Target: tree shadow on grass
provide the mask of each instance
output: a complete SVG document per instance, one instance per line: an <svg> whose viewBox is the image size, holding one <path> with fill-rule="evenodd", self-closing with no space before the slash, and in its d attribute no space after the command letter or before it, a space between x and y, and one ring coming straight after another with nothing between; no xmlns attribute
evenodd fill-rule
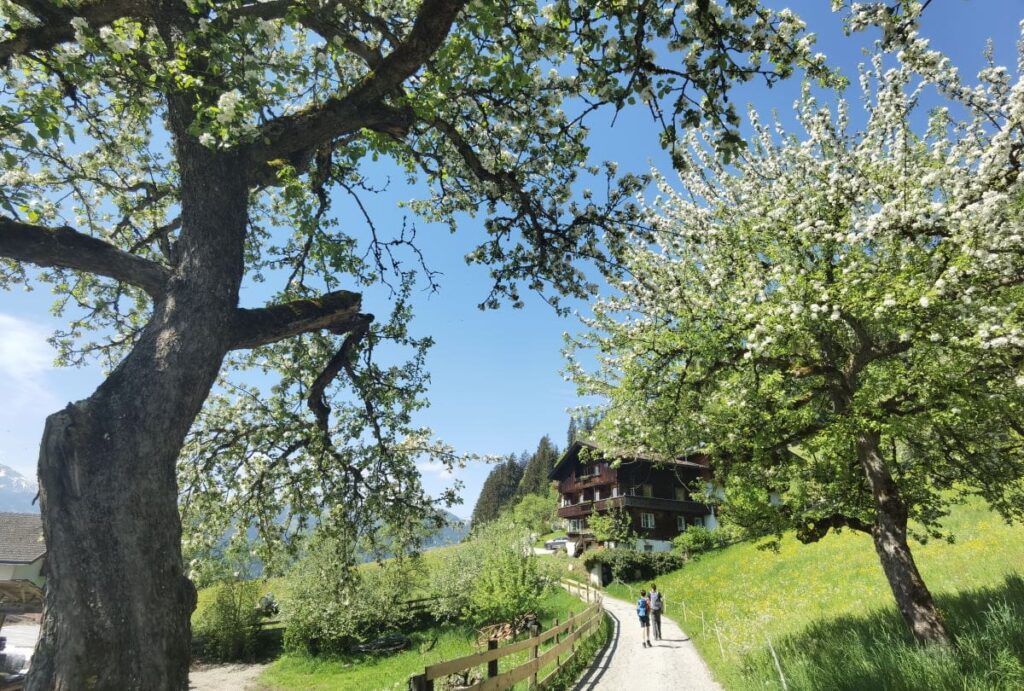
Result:
<svg viewBox="0 0 1024 691"><path fill-rule="evenodd" d="M767 648L746 657L743 663L743 676L749 684L763 688L782 688L779 667L789 689L916 691L920 689L1024 689L1024 577L1010 574L1000 586L972 590L936 598L954 642L949 648L925 647L916 644L894 607L876 610L864 616L847 616L811 625L799 633L773 642L779 661L778 667Z"/></svg>

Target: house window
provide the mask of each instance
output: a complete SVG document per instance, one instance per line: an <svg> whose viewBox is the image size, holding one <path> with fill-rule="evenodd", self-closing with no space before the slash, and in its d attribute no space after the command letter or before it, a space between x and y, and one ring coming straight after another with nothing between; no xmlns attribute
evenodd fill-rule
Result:
<svg viewBox="0 0 1024 691"><path fill-rule="evenodd" d="M691 525L696 526L701 526L701 527L705 526L705 520L703 516L696 516L691 518Z"/></svg>
<svg viewBox="0 0 1024 691"><path fill-rule="evenodd" d="M653 486L650 484L642 484L642 497L653 497Z"/></svg>
<svg viewBox="0 0 1024 691"><path fill-rule="evenodd" d="M620 490L618 485L614 485L611 490L611 497L614 498L619 496Z"/></svg>
<svg viewBox="0 0 1024 691"><path fill-rule="evenodd" d="M582 532L585 527L585 519L571 519L569 522L569 532L576 533Z"/></svg>
<svg viewBox="0 0 1024 691"><path fill-rule="evenodd" d="M677 529L680 531L685 531L687 526L686 519L685 515L679 514L677 517Z"/></svg>
<svg viewBox="0 0 1024 691"><path fill-rule="evenodd" d="M641 524L642 528L649 529L653 529L655 526L655 519L653 513L641 513Z"/></svg>
<svg viewBox="0 0 1024 691"><path fill-rule="evenodd" d="M594 496L594 500L599 502L602 498L602 493L601 488L596 488L595 491Z"/></svg>
<svg viewBox="0 0 1024 691"><path fill-rule="evenodd" d="M689 493L686 487L675 487L675 499L678 501L685 501L689 500Z"/></svg>

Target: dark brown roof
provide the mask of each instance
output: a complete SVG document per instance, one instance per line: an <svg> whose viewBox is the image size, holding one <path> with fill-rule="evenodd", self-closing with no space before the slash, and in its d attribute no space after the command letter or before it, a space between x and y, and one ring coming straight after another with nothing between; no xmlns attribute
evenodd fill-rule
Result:
<svg viewBox="0 0 1024 691"><path fill-rule="evenodd" d="M46 550L44 542L40 515L28 513L8 513L0 512L0 563L6 563L27 564L35 561L44 555Z"/></svg>
<svg viewBox="0 0 1024 691"><path fill-rule="evenodd" d="M698 458L703 462L696 462L685 458L657 459L628 452L609 452L590 442L577 440L566 451L549 474L549 479L555 479L563 465L578 457L579 451L585 447L598 452L605 456L628 462L634 462L649 463L657 465L672 465L705 470L709 468L707 456L703 454L695 454L690 458Z"/></svg>

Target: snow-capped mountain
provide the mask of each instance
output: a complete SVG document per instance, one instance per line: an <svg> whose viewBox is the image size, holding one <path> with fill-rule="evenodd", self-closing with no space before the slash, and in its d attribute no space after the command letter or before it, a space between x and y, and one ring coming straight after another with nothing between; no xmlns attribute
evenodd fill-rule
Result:
<svg viewBox="0 0 1024 691"><path fill-rule="evenodd" d="M20 474L8 466L0 464L0 511L7 512L39 512L38 503L34 504L32 502L37 493L37 487L34 481Z"/></svg>

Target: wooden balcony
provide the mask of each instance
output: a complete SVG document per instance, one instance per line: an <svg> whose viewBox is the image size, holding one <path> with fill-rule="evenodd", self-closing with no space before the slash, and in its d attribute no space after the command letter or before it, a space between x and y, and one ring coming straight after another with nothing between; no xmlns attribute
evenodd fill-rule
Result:
<svg viewBox="0 0 1024 691"><path fill-rule="evenodd" d="M588 489L613 485L617 483L617 478L613 470L596 475L579 477L571 476L559 483L559 492L563 494L576 494Z"/></svg>
<svg viewBox="0 0 1024 691"><path fill-rule="evenodd" d="M620 502L612 505L634 508L685 513L692 513L704 515L711 513L710 507L704 503L687 500L679 500L654 497L632 496L622 496L610 501Z"/></svg>
<svg viewBox="0 0 1024 691"><path fill-rule="evenodd" d="M595 501L586 501L571 505L558 508L557 515L561 518L578 518L615 507L633 508L691 514L705 515L711 513L708 505L698 502L653 497L633 496L621 496Z"/></svg>

